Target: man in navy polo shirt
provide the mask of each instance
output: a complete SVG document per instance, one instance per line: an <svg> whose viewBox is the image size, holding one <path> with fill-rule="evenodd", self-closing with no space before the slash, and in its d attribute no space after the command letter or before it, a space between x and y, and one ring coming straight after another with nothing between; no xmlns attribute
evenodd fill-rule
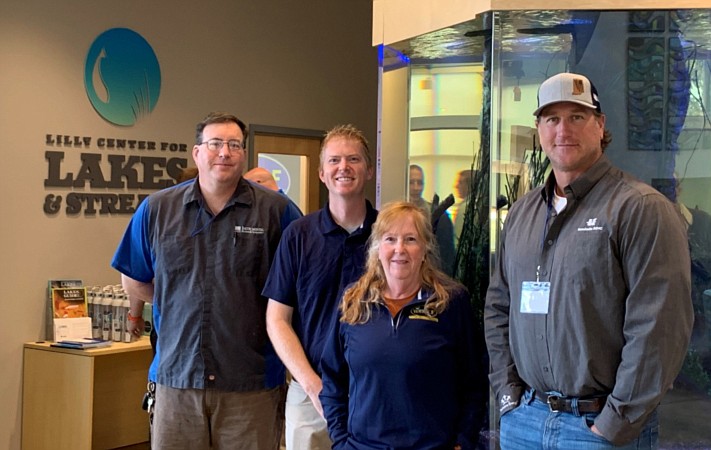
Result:
<svg viewBox="0 0 711 450"><path fill-rule="evenodd" d="M361 132L350 125L337 126L327 133L321 148L319 176L329 191L328 203L323 208L292 223L285 231L263 292L269 299L267 310L267 330L275 349L292 376L287 394L286 409L286 444L288 450L319 449L330 449L331 445L318 395L322 387L319 366L324 341L332 324L337 320L340 297L346 286L361 276L365 262L366 243L377 214L365 197L365 183L373 177L373 167L367 141Z"/></svg>
<svg viewBox="0 0 711 450"><path fill-rule="evenodd" d="M158 337L155 355L148 378L156 383L152 441L153 448L197 450L215 448L254 450L277 450L283 425L281 388L284 382L284 369L270 345L264 322L267 301L260 294L283 230L299 214L283 195L254 186L241 177L245 162L246 125L235 116L213 112L198 124L192 155L198 169L198 178L151 194L137 209L115 254L111 265L121 272L123 285L130 297L131 307L129 314L134 334L140 335L143 325L141 318L144 302L153 302L154 322Z"/></svg>

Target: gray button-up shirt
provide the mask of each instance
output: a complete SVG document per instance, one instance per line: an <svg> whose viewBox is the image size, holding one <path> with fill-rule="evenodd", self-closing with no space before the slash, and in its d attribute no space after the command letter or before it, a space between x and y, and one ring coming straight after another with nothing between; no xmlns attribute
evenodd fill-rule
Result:
<svg viewBox="0 0 711 450"><path fill-rule="evenodd" d="M588 171L564 189L568 206L558 215L550 205L556 180L552 173L545 187L535 189L514 204L506 220L485 307L485 327L492 368L490 378L502 411L511 402L516 402L526 384L540 391L555 391L570 396L609 395L606 406L594 422L605 437L618 445L637 436L680 370L689 341L693 317L690 296L690 260L685 230L675 206L656 190L614 167L604 155ZM537 271L541 281L550 281L550 300L547 314L522 313L520 305L523 281L536 281Z"/></svg>
<svg viewBox="0 0 711 450"><path fill-rule="evenodd" d="M196 182L191 181L151 194L139 207L132 219L112 261L112 266L133 279L155 283L154 322L158 335L157 352L149 372L150 379L170 387L203 389L212 388L227 391L253 391L280 385L284 382L284 369L268 340L265 320L267 299L260 295L283 229L300 214L283 195L252 184L241 178L231 199L219 214L213 215L204 205L204 200Z"/></svg>

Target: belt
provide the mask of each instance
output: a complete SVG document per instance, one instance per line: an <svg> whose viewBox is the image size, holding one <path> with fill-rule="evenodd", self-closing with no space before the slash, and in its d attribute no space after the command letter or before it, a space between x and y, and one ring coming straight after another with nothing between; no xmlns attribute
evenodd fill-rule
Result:
<svg viewBox="0 0 711 450"><path fill-rule="evenodd" d="M535 398L547 404L551 412L562 412L575 413L574 404L577 403L577 412L582 414L593 413L598 413L602 411L606 402L607 396L598 396L585 398L560 396L552 394L550 395L534 389Z"/></svg>

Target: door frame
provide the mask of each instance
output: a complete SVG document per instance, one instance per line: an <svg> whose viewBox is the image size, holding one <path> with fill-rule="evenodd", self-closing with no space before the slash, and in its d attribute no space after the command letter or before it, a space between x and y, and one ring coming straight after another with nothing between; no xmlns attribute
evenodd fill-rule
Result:
<svg viewBox="0 0 711 450"><path fill-rule="evenodd" d="M257 124L252 124L248 126L248 139L247 170L254 168L257 164L257 158L255 144L255 137L260 136L272 136L290 138L317 138L320 144L322 143L326 133L324 130L294 128ZM319 161L317 156L314 161L310 159L308 168L309 178L316 177L316 182L313 186L318 185L318 200L316 205L313 204L311 194L309 197L307 210L316 210L327 201L327 192L318 178L318 173ZM289 149L285 149L284 154L302 155L300 153L290 152Z"/></svg>

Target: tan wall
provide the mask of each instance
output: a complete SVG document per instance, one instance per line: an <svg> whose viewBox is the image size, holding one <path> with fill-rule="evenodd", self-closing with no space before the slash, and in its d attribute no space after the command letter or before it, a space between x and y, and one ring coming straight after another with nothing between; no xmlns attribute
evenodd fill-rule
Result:
<svg viewBox="0 0 711 450"><path fill-rule="evenodd" d="M373 45L384 44L390 44L473 19L477 13L482 11L482 7L490 2L471 0L373 0L373 12L372 41Z"/></svg>
<svg viewBox="0 0 711 450"><path fill-rule="evenodd" d="M638 0L630 1L608 0L579 0L567 2L559 2L552 6L550 0L396 0L373 0L373 8L372 45L383 44L387 45L471 20L481 13L488 11L519 10L537 10L560 9L591 10L657 9L667 9L671 6L667 0ZM677 9L706 8L711 7L711 0L676 0L672 6Z"/></svg>
<svg viewBox="0 0 711 450"><path fill-rule="evenodd" d="M106 137L192 143L194 124L210 110L226 110L240 115L246 122L292 128L327 129L337 123L350 122L362 128L375 143L377 96L377 51L371 47L371 6L370 2L320 1L294 3L286 0L239 1L221 0L202 3L169 0L108 2L32 0L5 0L0 5L0 157L4 163L0 183L0 285L4 286L0 322L0 358L3 362L0 377L0 449L20 449L22 343L43 338L46 282L51 278L81 278L88 284L118 283L119 275L108 266L129 215L68 215L62 210L54 216L42 212L46 194L69 194L68 190L43 187L48 169L45 150L65 151L64 171L78 171L80 152L114 154L108 150L47 146L45 134L66 134L96 138ZM93 110L83 87L83 69L88 48L98 35L113 27L127 27L141 34L156 52L162 71L161 95L154 112L133 127L117 127L105 121Z"/></svg>

